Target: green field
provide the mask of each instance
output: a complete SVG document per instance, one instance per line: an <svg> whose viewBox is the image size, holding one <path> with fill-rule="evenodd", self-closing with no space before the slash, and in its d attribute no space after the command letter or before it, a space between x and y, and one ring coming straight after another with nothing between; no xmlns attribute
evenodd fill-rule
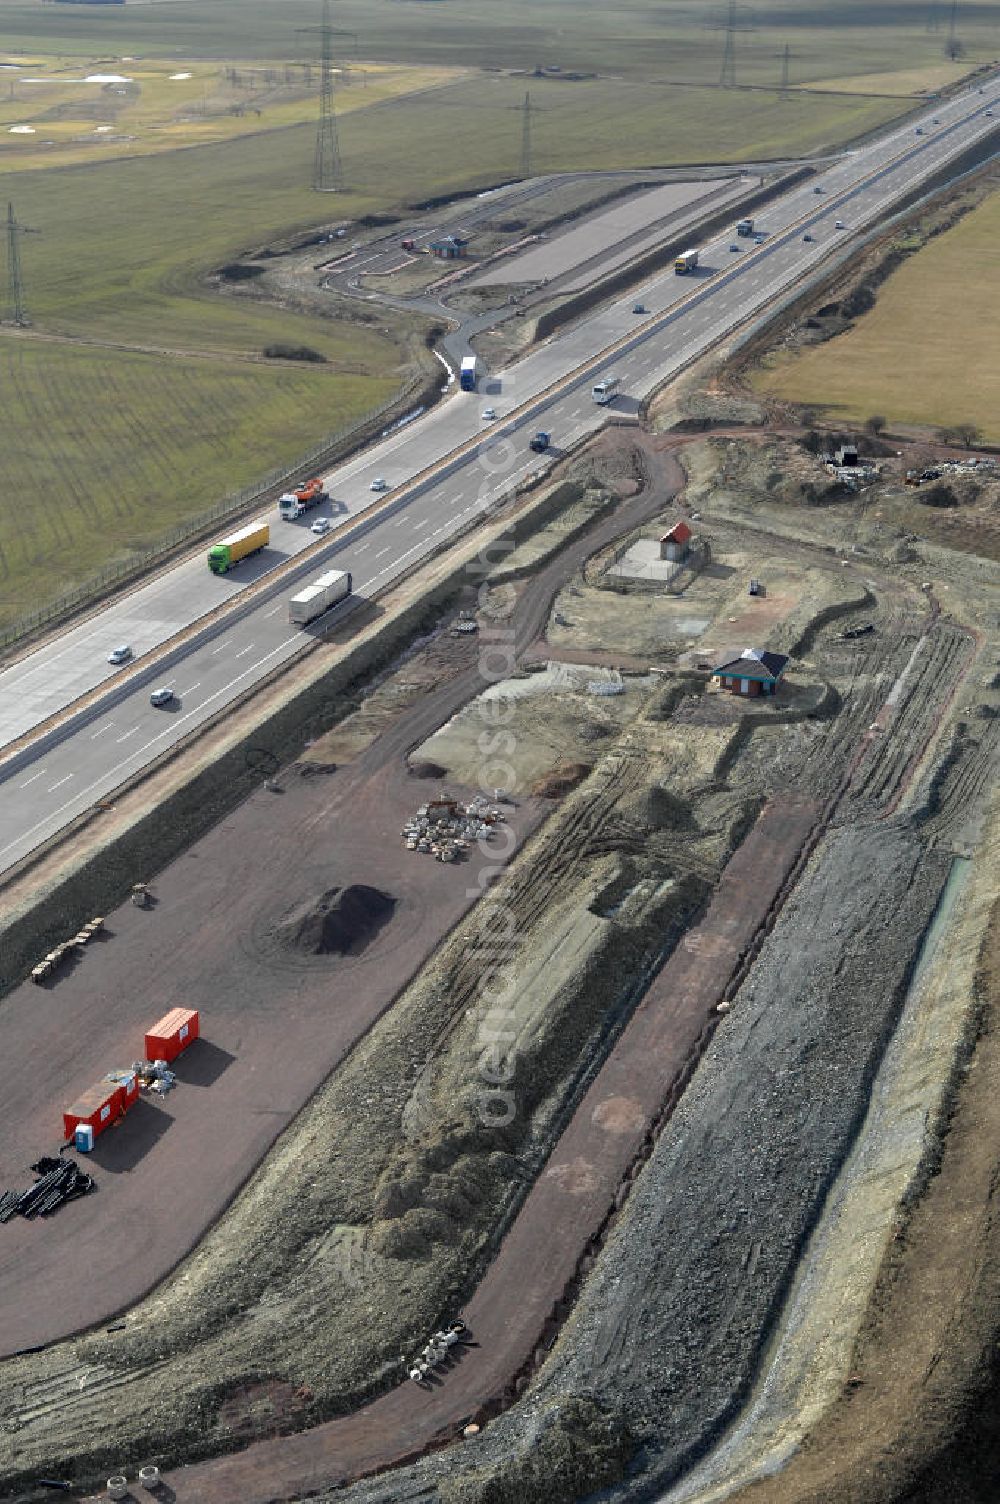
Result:
<svg viewBox="0 0 1000 1504"><path fill-rule="evenodd" d="M770 358L757 384L763 391L826 411L835 420L860 422L877 413L891 423L949 428L970 424L993 442L1000 440L1000 367L996 355L1000 336L1000 193L994 193L950 230L933 239L899 268L880 289L875 307L848 332L801 353Z"/></svg>
<svg viewBox="0 0 1000 1504"><path fill-rule="evenodd" d="M331 412L342 422L365 415L374 400L390 397L397 382L328 374L322 368L268 367L237 360L170 359L9 337L0 341L0 387L4 394L4 427L18 433L18 445L0 444L0 489L4 523L0 537L0 629L104 566L148 550L184 521L209 509L221 496L253 482L262 472L264 455L269 465L291 464L332 429Z"/></svg>
<svg viewBox="0 0 1000 1504"><path fill-rule="evenodd" d="M714 83L719 73L725 0L615 0L503 0L358 0L338 0L334 7L340 55L436 66L530 68L546 64L631 78L664 78ZM316 54L315 42L298 29L317 25L320 0L151 0L147 3L97 7L0 0L0 38L12 56L21 51L95 58L126 54L175 58L300 58ZM785 1L765 8L739 7L737 44L741 83L777 82L782 48L791 46L793 81L891 71L941 62L949 9L903 0L806 6ZM958 9L958 35L969 59L991 59L995 49L995 9L987 0L968 0Z"/></svg>
<svg viewBox="0 0 1000 1504"><path fill-rule="evenodd" d="M908 6L816 8L747 13L737 43L737 89L718 89L721 9L702 0L686 7L645 0L610 6L589 0L434 0L337 0L337 56L351 82L338 89L340 142L347 182L345 192L320 197L311 191L314 105L297 64L315 55L319 0L165 0L97 7L0 1L0 93L0 205L11 199L26 233L20 245L32 335L0 334L4 421L0 428L0 539L8 561L0 602L0 623L73 582L125 547L133 525L102 543L83 520L108 490L125 497L146 473L143 435L156 428L158 485L144 485L138 547L222 495L380 403L403 374L393 316L361 308L362 327L222 293L206 284L205 273L273 237L511 179L519 169L524 92L531 92L534 172L778 157L827 148L873 130L909 106L885 81L889 73L919 88L940 77L943 38ZM21 526L21 498L38 488L36 428L42 410L49 442L75 480L58 525L69 542L58 578L41 552L11 542ZM205 395L219 382L220 465L205 465L195 489L183 410L186 359L201 354L190 381ZM297 377L300 408L289 418L290 376L233 363L278 342L311 345L330 365ZM127 394L135 425L123 425L94 398L81 425L81 370L91 362L96 388ZM961 29L970 60L989 43L986 8L963 7ZM831 80L839 92L775 92L785 43L791 47L790 81L797 86ZM55 343L27 354L35 334L107 345L100 351ZM129 89L74 84L90 72L123 74ZM524 74L537 64L558 64L563 75ZM572 69L600 76L571 81ZM11 133L30 120L34 135Z"/></svg>

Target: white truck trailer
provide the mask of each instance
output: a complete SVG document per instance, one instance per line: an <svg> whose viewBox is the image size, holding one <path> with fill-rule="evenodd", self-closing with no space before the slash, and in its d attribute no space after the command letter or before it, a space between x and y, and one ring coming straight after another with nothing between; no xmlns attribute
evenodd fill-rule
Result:
<svg viewBox="0 0 1000 1504"><path fill-rule="evenodd" d="M473 391L477 390L478 374L478 360L474 354L462 358L460 373L460 386L462 390Z"/></svg>
<svg viewBox="0 0 1000 1504"><path fill-rule="evenodd" d="M352 590L352 577L350 572L333 570L321 576L290 599L289 604L289 622L293 625L304 626L323 615L337 603L350 595Z"/></svg>

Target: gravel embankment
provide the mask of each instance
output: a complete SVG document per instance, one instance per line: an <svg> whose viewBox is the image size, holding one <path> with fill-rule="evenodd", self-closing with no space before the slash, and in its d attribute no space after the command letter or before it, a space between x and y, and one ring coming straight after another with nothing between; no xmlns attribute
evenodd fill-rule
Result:
<svg viewBox="0 0 1000 1504"><path fill-rule="evenodd" d="M497 1472L506 1480L543 1418L583 1395L592 1398L614 1432L626 1425L636 1450L624 1482L601 1496L610 1499L651 1497L706 1448L744 1396L799 1255L865 1111L872 1079L900 1009L914 959L950 866L950 856L927 850L908 829L870 826L834 832L822 845L763 949L758 962L641 1177L538 1387L524 1403L496 1422L474 1444L382 1481L358 1484L350 1496L364 1501L428 1498L485 1502L507 1498ZM544 1493L530 1486L522 1473L522 1499L570 1499L551 1477ZM576 1447L592 1448L591 1427L569 1426Z"/></svg>

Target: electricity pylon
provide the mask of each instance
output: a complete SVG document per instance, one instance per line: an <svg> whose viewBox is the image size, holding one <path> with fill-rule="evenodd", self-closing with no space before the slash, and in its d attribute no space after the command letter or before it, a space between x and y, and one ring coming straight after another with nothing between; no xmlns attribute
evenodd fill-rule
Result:
<svg viewBox="0 0 1000 1504"><path fill-rule="evenodd" d="M313 189L318 192L333 192L343 187L343 172L338 140L334 107L332 41L329 0L322 0L320 103L313 171Z"/></svg>
<svg viewBox="0 0 1000 1504"><path fill-rule="evenodd" d="M24 327L30 324L25 305L20 255L19 237L25 228L16 221L12 203L8 202L7 220L8 303L8 321L19 327Z"/></svg>
<svg viewBox="0 0 1000 1504"><path fill-rule="evenodd" d="M531 175L531 116L532 108L530 100L530 93L526 92L522 109L523 116L520 173L522 180L527 180Z"/></svg>

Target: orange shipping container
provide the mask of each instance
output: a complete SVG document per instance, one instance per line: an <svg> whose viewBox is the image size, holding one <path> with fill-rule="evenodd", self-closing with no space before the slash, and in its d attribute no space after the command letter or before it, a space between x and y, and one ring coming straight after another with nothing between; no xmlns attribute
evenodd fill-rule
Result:
<svg viewBox="0 0 1000 1504"><path fill-rule="evenodd" d="M123 1097L124 1089L121 1083L104 1080L85 1091L70 1108L63 1112L64 1134L66 1140L72 1139L77 1125L86 1123L92 1127L95 1138L124 1112L125 1108Z"/></svg>
<svg viewBox="0 0 1000 1504"><path fill-rule="evenodd" d="M200 1034L198 1011L181 1008L175 1008L158 1021L145 1036L145 1055L148 1060L163 1060L169 1063Z"/></svg>
<svg viewBox="0 0 1000 1504"><path fill-rule="evenodd" d="M130 1070L116 1069L108 1073L105 1079L112 1084L117 1084L121 1089L121 1106L124 1111L132 1106L139 1096L139 1083L135 1072Z"/></svg>

